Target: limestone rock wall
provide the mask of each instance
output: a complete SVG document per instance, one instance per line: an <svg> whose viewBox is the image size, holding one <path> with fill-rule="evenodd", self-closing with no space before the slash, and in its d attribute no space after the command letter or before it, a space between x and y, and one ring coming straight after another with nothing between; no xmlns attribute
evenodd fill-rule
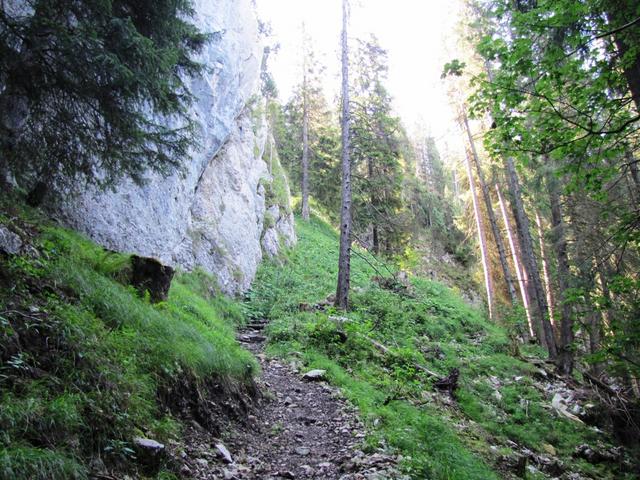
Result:
<svg viewBox="0 0 640 480"><path fill-rule="evenodd" d="M270 136L264 118L255 118L255 113L245 112L240 117L228 141L202 174L190 211L191 222L183 241L173 253L174 262L190 269L199 266L217 275L222 290L228 293L237 293L248 289L263 256L263 237L276 237L276 242L264 251L269 256L277 255L283 246L290 245L295 241L292 215L277 205L269 205L270 199L268 193L275 179L264 160L266 139Z"/></svg>
<svg viewBox="0 0 640 480"><path fill-rule="evenodd" d="M213 39L204 49L199 60L208 66L207 74L191 79L190 84L196 99L190 113L199 125L202 146L184 160L184 173L164 178L152 174L145 186L139 187L128 181L121 182L113 192L88 191L73 200L64 200L51 207L65 224L86 234L107 248L156 258L165 264L189 270L199 266L214 274L226 293L238 293L248 289L262 258L262 241L265 236L278 238L276 243L269 242L268 255L276 255L281 245L295 243L292 216L287 212L277 213L273 225L265 225L265 213L269 207L265 197L272 179L267 163L262 159L269 134L256 96L262 52L258 36L257 20L250 0L194 0L195 23L202 31L213 33Z"/></svg>

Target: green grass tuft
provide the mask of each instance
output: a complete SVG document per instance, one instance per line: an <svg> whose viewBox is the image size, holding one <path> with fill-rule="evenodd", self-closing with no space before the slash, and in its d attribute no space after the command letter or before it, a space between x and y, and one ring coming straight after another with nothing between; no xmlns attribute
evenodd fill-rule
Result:
<svg viewBox="0 0 640 480"><path fill-rule="evenodd" d="M24 447L12 447L6 448L0 447L0 478L11 479L50 480L80 480L88 478L87 471L78 461L51 450L38 448Z"/></svg>

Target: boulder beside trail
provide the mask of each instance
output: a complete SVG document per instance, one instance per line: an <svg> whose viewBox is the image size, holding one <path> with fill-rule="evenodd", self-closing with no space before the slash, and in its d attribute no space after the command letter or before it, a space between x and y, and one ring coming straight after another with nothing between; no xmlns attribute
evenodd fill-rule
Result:
<svg viewBox="0 0 640 480"><path fill-rule="evenodd" d="M133 441L136 453L136 457L139 463L144 466L145 470L150 474L154 474L158 472L165 458L166 450L164 445L154 440L140 437L136 437Z"/></svg>

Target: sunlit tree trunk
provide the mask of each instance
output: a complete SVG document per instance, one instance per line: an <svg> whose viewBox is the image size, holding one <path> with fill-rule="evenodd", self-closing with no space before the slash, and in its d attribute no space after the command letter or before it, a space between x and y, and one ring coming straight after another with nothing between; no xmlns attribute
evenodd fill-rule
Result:
<svg viewBox="0 0 640 480"><path fill-rule="evenodd" d="M472 172L469 154L465 155L465 163L469 184L469 188L471 193L475 219L478 233L478 239L479 243L487 298L487 302L489 317L493 319L493 292L491 278L490 268L487 251L484 229L475 187L475 183Z"/></svg>
<svg viewBox="0 0 640 480"><path fill-rule="evenodd" d="M602 347L602 339L603 325L606 320L606 314L604 308L600 311L594 308L588 315L589 333L589 351L592 355L598 353ZM597 377L602 373L604 366L601 362L592 364L591 372ZM598 283L598 259L593 257L591 267L595 270L594 282ZM586 268L584 266L580 269L582 276L586 276L583 272Z"/></svg>
<svg viewBox="0 0 640 480"><path fill-rule="evenodd" d="M606 303L607 307L611 306L613 302L613 298L608 285L608 280L612 275L607 261L599 261L601 262L596 262L597 282L603 297ZM606 335L613 335L611 324L611 313L608 307L607 309L603 309L603 330Z"/></svg>
<svg viewBox="0 0 640 480"><path fill-rule="evenodd" d="M305 33L304 23L303 26L303 75L302 94L303 120L302 131L303 147L302 156L301 189L302 203L301 212L303 220L309 221L309 183L308 179L309 171L309 131L308 78L308 71L307 58L308 54L307 47L307 39Z"/></svg>
<svg viewBox="0 0 640 480"><path fill-rule="evenodd" d="M457 174L455 170L453 170L452 173L453 187L454 193L454 197L457 201L459 198L459 186L458 181Z"/></svg>
<svg viewBox="0 0 640 480"><path fill-rule="evenodd" d="M523 306L524 307L527 320L528 330L524 333L525 340L528 340L527 336L535 337L527 291L527 286L525 282L525 275L521 266L521 263L513 236L507 212L500 188L497 183L495 186L508 240L509 245L512 253L512 258L521 295Z"/></svg>
<svg viewBox="0 0 640 480"><path fill-rule="evenodd" d="M549 271L548 262L541 219L539 214L536 210L536 223L538 234L539 244L542 262L543 277L547 302L548 304L550 319L553 326L555 327L555 302Z"/></svg>
<svg viewBox="0 0 640 480"><path fill-rule="evenodd" d="M540 275L533 248L533 242L531 237L529 220L524 209L521 190L514 163L512 158L507 156L505 160L509 189L512 197L514 214L518 231L523 261L532 287L530 291L533 296L532 300L537 305L537 319L536 326L539 341L548 349L550 359L556 360L557 354L557 348L554 333L548 317L548 308Z"/></svg>
<svg viewBox="0 0 640 480"><path fill-rule="evenodd" d="M517 303L516 293L511 274L508 264L503 240L499 230L488 187L485 181L481 166L469 124L466 112L463 110L462 115L464 124L471 150L472 158L474 162L478 176L479 181L492 232L497 249L501 266L508 291L510 300L513 306Z"/></svg>
<svg viewBox="0 0 640 480"><path fill-rule="evenodd" d="M340 226L340 244L337 285L335 306L344 310L348 308L350 277L351 231L352 226L351 207L352 202L351 187L350 140L349 136L350 120L349 95L349 58L347 29L348 13L348 0L343 0L342 5L343 24L341 42L342 66L342 117L341 121L342 139L342 200Z"/></svg>
<svg viewBox="0 0 640 480"><path fill-rule="evenodd" d="M302 216L303 220L309 220L309 184L308 179L309 171L309 138L308 134L309 116L308 102L306 88L307 90L306 71L305 72L303 83L303 142L302 165L302 179L301 183L302 203Z"/></svg>

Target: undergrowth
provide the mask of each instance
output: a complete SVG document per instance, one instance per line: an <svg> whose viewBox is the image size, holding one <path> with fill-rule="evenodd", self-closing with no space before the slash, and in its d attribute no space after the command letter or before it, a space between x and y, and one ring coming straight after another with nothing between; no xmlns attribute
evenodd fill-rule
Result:
<svg viewBox="0 0 640 480"><path fill-rule="evenodd" d="M0 479L84 479L99 470L129 472L141 478L132 441L135 436L147 436L163 442L180 437L180 416L189 412L174 411L167 391L177 395L180 386L189 385L192 390L205 392L211 384L227 395L250 390L257 370L256 360L235 341L235 327L243 318L239 306L216 292L214 280L202 272L180 273L174 278L167 301L153 305L127 284L130 265L129 256L106 251L78 234L46 224L34 211L13 208L0 221L21 232L30 247L24 256L0 256L0 429ZM171 478L167 471L159 471L156 478Z"/></svg>
<svg viewBox="0 0 640 480"><path fill-rule="evenodd" d="M485 318L483 314L464 303L459 296L440 283L413 277L408 288L383 288L375 277L391 277L393 268L359 250L352 256L351 271L352 287L350 312L337 312L325 299L334 292L337 273L338 238L335 230L315 216L309 222L297 221L298 244L283 263L263 264L244 307L250 316L269 319L270 353L283 356L301 355L308 367L326 369L329 377L358 408L370 431L368 447L388 446L402 454L404 470L414 478L480 480L511 476L500 467L500 460L522 447L540 452L552 445L561 461L572 465L572 469L599 478L631 478L607 466L581 463L571 457L575 447L584 442L606 441L605 437L581 425L557 416L551 409L551 400L533 379L537 369L532 363L511 357L512 344L505 330ZM434 378L420 366L444 378L454 367L460 369L460 387L455 401L433 391ZM541 357L540 349L523 349L527 355ZM388 347L384 353L371 340ZM529 478L545 478L540 471Z"/></svg>

